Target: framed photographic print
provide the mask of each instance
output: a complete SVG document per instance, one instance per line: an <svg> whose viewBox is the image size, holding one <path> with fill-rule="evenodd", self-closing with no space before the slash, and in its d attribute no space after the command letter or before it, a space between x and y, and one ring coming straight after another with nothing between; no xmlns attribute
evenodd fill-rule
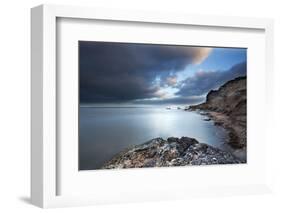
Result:
<svg viewBox="0 0 281 213"><path fill-rule="evenodd" d="M272 101L270 93L272 85L272 20L264 19L229 17L199 16L180 14L165 14L134 11L103 10L92 8L44 5L32 9L32 163L32 182L31 193L32 203L41 207L84 205L100 203L133 202L184 198L198 196L262 193L270 191L270 159L264 148L269 146L270 125Z"/></svg>

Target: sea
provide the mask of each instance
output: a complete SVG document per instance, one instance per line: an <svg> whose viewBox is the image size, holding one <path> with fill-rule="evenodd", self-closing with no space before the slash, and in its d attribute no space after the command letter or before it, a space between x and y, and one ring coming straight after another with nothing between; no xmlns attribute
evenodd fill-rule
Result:
<svg viewBox="0 0 281 213"><path fill-rule="evenodd" d="M214 125L213 120L208 120L206 116L197 112L185 111L181 108L151 107L79 107L79 170L89 170L100 169L103 164L111 159L117 154L123 150L138 144L142 144L154 138L160 137L166 139L169 137L181 137L185 136L194 138L201 142L223 149L227 137L227 133L222 127Z"/></svg>

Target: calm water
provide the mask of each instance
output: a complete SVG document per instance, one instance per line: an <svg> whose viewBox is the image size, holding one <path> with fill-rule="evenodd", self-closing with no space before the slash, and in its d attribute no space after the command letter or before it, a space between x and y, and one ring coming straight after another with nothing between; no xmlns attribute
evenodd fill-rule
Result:
<svg viewBox="0 0 281 213"><path fill-rule="evenodd" d="M220 127L214 126L212 121L204 121L205 117L197 113L174 109L170 110L163 108L102 108L80 107L80 125L79 148L79 166L80 170L84 170L97 169L101 167L103 163L109 160L116 154L129 146L143 143L151 139L158 137L166 138L169 137L179 137L186 136L196 138L198 141L222 148L226 135L225 131Z"/></svg>

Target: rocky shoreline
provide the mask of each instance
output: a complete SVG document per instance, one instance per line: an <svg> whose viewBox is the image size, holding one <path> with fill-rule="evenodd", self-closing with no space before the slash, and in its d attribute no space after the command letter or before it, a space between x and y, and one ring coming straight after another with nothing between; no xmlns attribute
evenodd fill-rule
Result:
<svg viewBox="0 0 281 213"><path fill-rule="evenodd" d="M192 165L202 165L225 164L231 164L244 163L230 153L211 146L203 143L199 143L196 139L187 137L177 138L172 137L165 140L161 138L156 138L149 141L143 144L137 145L122 152L117 155L112 159L108 162L103 165L102 169L110 169L133 168L158 167L183 166Z"/></svg>
<svg viewBox="0 0 281 213"><path fill-rule="evenodd" d="M229 138L227 142L232 147L235 149L246 149L247 143L246 137L247 135L247 124L246 113L247 109L246 96L246 77L240 77L226 83L217 90L213 90L208 93L206 98L206 102L198 105L190 106L187 110L194 111L199 111L199 113L206 115L209 119L213 120L215 125L221 126L227 130Z"/></svg>

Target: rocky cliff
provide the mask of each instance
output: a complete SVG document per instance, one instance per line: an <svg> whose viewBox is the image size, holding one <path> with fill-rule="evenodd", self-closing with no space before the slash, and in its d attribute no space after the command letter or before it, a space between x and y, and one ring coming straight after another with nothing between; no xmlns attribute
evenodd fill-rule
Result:
<svg viewBox="0 0 281 213"><path fill-rule="evenodd" d="M209 117L215 121L215 124L220 125L227 129L229 133L229 144L236 148L246 148L246 133L247 135L246 126L247 121L246 118L247 105L246 88L246 77L239 77L235 79L230 81L229 81L222 86L217 90L212 90L208 93L206 98L206 102L201 104L189 107L189 110L200 110L206 112Z"/></svg>
<svg viewBox="0 0 281 213"><path fill-rule="evenodd" d="M177 138L172 137L165 140L161 138L156 138L145 143L128 149L120 153L102 167L103 169L126 168L160 167L174 166L197 165L224 164L242 163L238 159L228 152L226 152L208 145L206 144L200 143L195 139L187 137Z"/></svg>

